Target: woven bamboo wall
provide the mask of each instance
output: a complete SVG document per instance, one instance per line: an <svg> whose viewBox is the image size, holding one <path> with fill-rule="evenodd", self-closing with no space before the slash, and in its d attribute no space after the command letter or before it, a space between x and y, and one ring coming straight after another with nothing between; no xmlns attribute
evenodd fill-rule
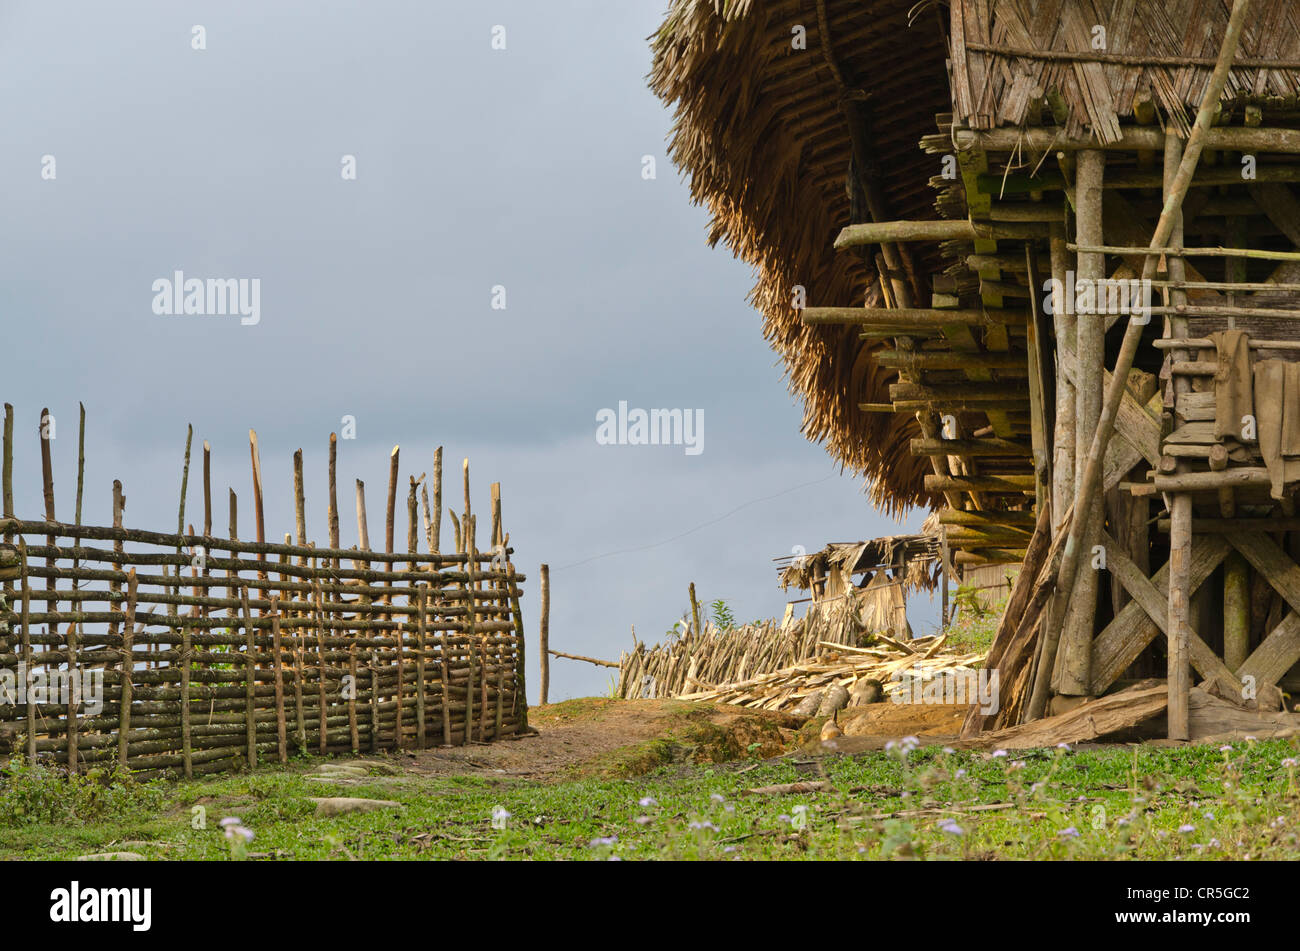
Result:
<svg viewBox="0 0 1300 951"><path fill-rule="evenodd" d="M305 751L340 752L487 740L515 733L523 721L517 628L518 580L512 569L491 565L492 553L440 555L343 551L22 521L3 524L20 536L19 580L4 618L9 632L0 637L0 670L12 669L14 682L49 683L52 671L103 670L103 709L92 717L81 703L44 702L34 689L0 707L0 742L79 766L118 762L133 770L179 770L187 774L236 768ZM192 566L200 545L206 551L204 571Z"/></svg>
<svg viewBox="0 0 1300 951"><path fill-rule="evenodd" d="M0 755L19 753L78 769L122 767L147 775L193 775L287 761L290 754L359 752L494 740L527 728L520 585L500 523L500 488L492 486L492 551L478 552L465 472L466 510L455 525L457 551L442 553L426 496L425 526L431 552L417 552L416 478L410 479L408 550L392 552L398 453L393 450L385 552L368 549L361 484L357 495L361 546L320 548L304 542L299 452L296 456L300 544L237 540L232 492L231 538L141 531L120 526L121 487L115 487L115 527L0 517ZM5 510L12 513L12 416L6 414ZM338 537L331 438L331 539ZM441 503L441 449L436 456L435 508ZM204 487L205 528L211 522L205 446ZM262 496L254 435L255 502ZM52 510L52 487L46 466L47 506ZM260 505L255 504L258 534L263 532ZM71 679L79 689L54 689Z"/></svg>

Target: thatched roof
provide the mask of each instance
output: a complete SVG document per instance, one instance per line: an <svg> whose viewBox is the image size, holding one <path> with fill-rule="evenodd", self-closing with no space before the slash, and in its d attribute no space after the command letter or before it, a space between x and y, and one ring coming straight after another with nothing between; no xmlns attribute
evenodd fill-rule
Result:
<svg viewBox="0 0 1300 951"><path fill-rule="evenodd" d="M783 589L793 586L802 590L809 590L817 579L824 579L832 568L841 569L851 576L885 569L901 580L906 591L933 591L937 587L940 562L940 542L936 532L890 536L861 542L829 544L820 551L799 557L786 555L778 560L778 579Z"/></svg>
<svg viewBox="0 0 1300 951"><path fill-rule="evenodd" d="M870 497L893 515L910 505L933 503L922 484L927 462L910 454L907 440L920 434L911 415L860 411L859 402L885 402L896 373L878 367L871 355L881 344L861 341L853 327L804 327L792 303L795 286L804 287L808 306L881 303L874 267L860 255L833 251L834 236L851 220L846 184L852 147L841 103L865 92L875 128L871 157L892 218L934 218L933 168L917 150L920 137L935 130L935 115L950 108L943 17L937 6L906 0L673 0L666 22L653 40L652 89L676 109L669 153L688 176L692 197L711 212L710 242L723 242L757 269L758 281L750 298L763 315L763 333L785 362L791 391L804 399L804 435L825 443L835 459L871 480ZM936 248L919 253L915 268L924 275L940 269ZM805 31L806 49L795 48L798 31ZM919 20L909 28L908 12L916 6Z"/></svg>
<svg viewBox="0 0 1300 951"><path fill-rule="evenodd" d="M1186 134L1209 81L1232 4L1223 0L960 0L952 5L954 119L975 129L1022 124L1048 91L1056 90L1071 113L1065 131L1075 137L1089 130L1103 141L1116 141L1120 134L1119 118L1133 116L1135 100L1149 97L1172 124ZM1271 98L1285 100L1294 108L1300 80L1300 5L1293 0L1254 0L1239 51L1224 94L1225 101ZM1095 31L1104 26L1104 39Z"/></svg>

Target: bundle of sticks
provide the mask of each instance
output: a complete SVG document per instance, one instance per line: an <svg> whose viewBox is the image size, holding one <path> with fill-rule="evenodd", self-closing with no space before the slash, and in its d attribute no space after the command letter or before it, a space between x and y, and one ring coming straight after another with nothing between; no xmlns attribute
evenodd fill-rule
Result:
<svg viewBox="0 0 1300 951"><path fill-rule="evenodd" d="M882 642L880 646L857 648L840 645L825 645L826 652L807 662L756 676L747 680L680 695L679 699L732 704L763 710L793 711L807 698L837 685L849 691L862 679L880 682L883 699L908 699L925 685L951 675L970 676L983 659L984 653L943 653L943 638L927 637L915 639L904 645L898 642Z"/></svg>
<svg viewBox="0 0 1300 951"><path fill-rule="evenodd" d="M721 684L743 681L747 678L789 667L817 656L824 649L821 644L858 644L867 635L854 604L847 601L829 610L809 612L806 616L781 623L771 620L723 629L705 621L700 635L689 629L684 635L651 647L639 642L633 651L621 654L615 694L620 699L662 698L682 695Z"/></svg>

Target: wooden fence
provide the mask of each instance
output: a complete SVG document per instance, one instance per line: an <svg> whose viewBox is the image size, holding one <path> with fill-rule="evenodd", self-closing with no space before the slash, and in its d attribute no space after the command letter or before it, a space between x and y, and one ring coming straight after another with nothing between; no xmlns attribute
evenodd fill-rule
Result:
<svg viewBox="0 0 1300 951"><path fill-rule="evenodd" d="M12 414L6 406L4 504L0 559L0 753L22 752L33 759L50 758L72 770L119 765L134 772L196 774L241 768L303 752L353 752L485 741L521 732L527 726L520 585L500 523L500 487L492 486L492 551L477 550L465 468L466 508L455 524L458 551L439 553L436 510L441 507L441 449L435 456L437 509L430 510L425 491L425 534L432 551L418 552L417 478L409 481L407 551L392 551L398 454L392 455L384 552L369 550L362 483L358 482L358 548L339 548L332 436L330 459L330 546L318 547L305 541L300 452L294 456L299 542L266 543L262 536L260 468L254 434L251 438L258 541L238 540L235 497L231 491L230 539L212 537L206 444L204 472L204 533L157 533L122 527L122 487L115 486L113 528L54 521L47 441L42 444L47 493L47 520L22 520L12 517Z"/></svg>

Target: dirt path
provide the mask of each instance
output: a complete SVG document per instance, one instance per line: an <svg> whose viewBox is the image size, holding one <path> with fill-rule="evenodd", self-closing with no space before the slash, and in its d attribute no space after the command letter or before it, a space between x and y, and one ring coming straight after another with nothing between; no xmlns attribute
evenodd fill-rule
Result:
<svg viewBox="0 0 1300 951"><path fill-rule="evenodd" d="M426 776L489 775L547 779L597 774L618 775L675 761L717 762L748 756L764 757L782 754L793 735L788 717L760 712L750 713L676 701L622 701L588 698L529 708L529 722L539 733L505 741L421 751L405 764L410 772Z"/></svg>

